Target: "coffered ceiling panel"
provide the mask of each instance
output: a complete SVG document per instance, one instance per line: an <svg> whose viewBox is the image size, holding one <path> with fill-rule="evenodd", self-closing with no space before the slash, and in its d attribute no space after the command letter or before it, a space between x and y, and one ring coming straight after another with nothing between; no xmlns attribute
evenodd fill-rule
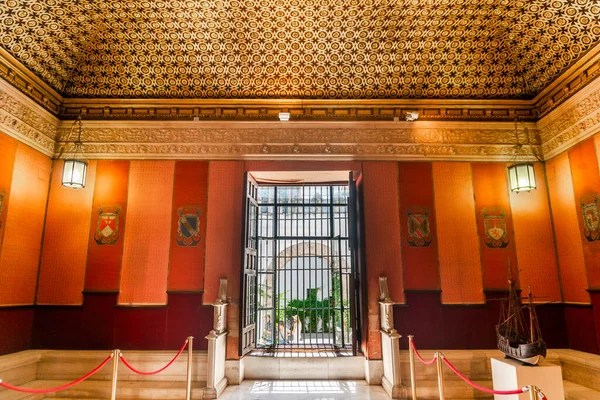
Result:
<svg viewBox="0 0 600 400"><path fill-rule="evenodd" d="M587 52L600 42L600 0L303 0L146 0L117 1L113 0L0 0L0 45L40 78L66 97L109 98L214 98L395 99L515 99L532 98Z"/></svg>

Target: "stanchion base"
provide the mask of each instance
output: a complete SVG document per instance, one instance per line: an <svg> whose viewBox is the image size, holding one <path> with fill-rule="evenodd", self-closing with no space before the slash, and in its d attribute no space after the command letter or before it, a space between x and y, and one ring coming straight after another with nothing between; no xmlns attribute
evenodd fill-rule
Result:
<svg viewBox="0 0 600 400"><path fill-rule="evenodd" d="M384 389L389 396L394 399L400 399L407 398L406 396L407 392L404 390L406 389L401 386L394 386L384 375L381 382Z"/></svg>
<svg viewBox="0 0 600 400"><path fill-rule="evenodd" d="M562 373L560 365L550 363L545 361L536 366L526 365L516 360L508 358L491 358L493 385L494 390L512 390L529 385L536 386L541 389L549 400L561 400L565 398L563 384ZM495 400L514 400L529 399L529 394L526 393L518 395L495 395Z"/></svg>
<svg viewBox="0 0 600 400"><path fill-rule="evenodd" d="M223 378L216 386L215 388L204 388L204 397L202 398L209 399L215 399L219 397L227 387L228 383L227 378Z"/></svg>

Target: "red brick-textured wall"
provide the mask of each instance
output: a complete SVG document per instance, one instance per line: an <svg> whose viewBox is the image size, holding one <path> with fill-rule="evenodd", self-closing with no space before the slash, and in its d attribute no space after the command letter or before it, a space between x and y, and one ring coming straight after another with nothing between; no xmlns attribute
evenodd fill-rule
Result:
<svg viewBox="0 0 600 400"><path fill-rule="evenodd" d="M199 291L203 290L204 276L205 246L193 243L197 240L206 242L206 223L208 187L208 162L185 161L176 163L175 170L175 178L173 194L173 206L171 218L176 222L171 224L170 265L168 280L168 291ZM179 218L184 218L188 214L199 215L198 238L187 244L178 238Z"/></svg>
<svg viewBox="0 0 600 400"><path fill-rule="evenodd" d="M483 287L487 290L506 290L509 271L508 264L509 259L513 271L518 271L515 242L506 166L501 163L472 163L474 193L476 204L476 214L481 253L481 260L483 275ZM503 231L504 233L501 237L489 235L494 233Z"/></svg>
<svg viewBox="0 0 600 400"><path fill-rule="evenodd" d="M17 145L17 141L11 137L1 134L0 135L0 203L0 254L2 250L2 240L5 230L5 223L8 207L8 203L13 174L13 170Z"/></svg>
<svg viewBox="0 0 600 400"><path fill-rule="evenodd" d="M55 162L47 211L36 304L81 305L83 300L82 291L84 286L87 254L88 236L90 229L90 221L92 209L92 199L94 190L96 162L90 161L87 168L88 174L85 188L75 190L70 188L63 187L61 180L63 169L63 161Z"/></svg>
<svg viewBox="0 0 600 400"><path fill-rule="evenodd" d="M493 332L497 311L496 302L487 302L493 292L504 288L508 257L520 271L521 285L531 283L535 294L569 302L589 303L586 289L594 286L582 282L582 275L594 279L594 242L584 243L577 195L594 189L593 183L599 173L595 137L548 163L548 190L544 168L537 164L538 190L530 193L508 194L504 163L357 162L215 161L208 162L168 161L99 161L90 163L91 194L73 192L85 199L68 211L88 217L63 218L69 199L60 199L62 207L54 207L55 199L51 200L46 224L51 235L61 235L61 229L86 230L84 241L73 249L73 239L44 248L57 254L77 253L78 267L64 294L57 290L56 277L67 272L62 256L43 260L39 301L54 306L33 306L49 177L50 159L0 134L7 146L0 147L9 156L0 160L13 169L12 173L3 167L0 184L9 186L2 216L4 235L0 246L0 274L10 274L15 260L29 265L11 279L23 289L0 291L0 306L22 304L30 308L1 308L0 321L18 321L10 329L23 334L0 349L2 353L30 346L64 348L177 348L186 334L204 335L197 326L208 331L212 316L209 304L216 298L219 278L228 276L231 301L229 358L237 357L237 346L243 171L362 170L365 191L366 241L370 319L369 358L379 358L377 302L379 275L387 275L393 300L401 304L396 325L404 333L417 333L427 347L462 347L465 329L478 347L493 346L493 339L486 333ZM540 309L540 319L586 324L586 331L566 328L566 322L548 336L553 344L591 351L598 350L598 295L593 295L592 304L572 306L554 305ZM199 248L180 248L176 242L178 208L184 205L201 206ZM113 245L98 245L93 239L100 205L120 204L120 239ZM407 209L418 206L430 209L431 244L423 248L408 245L408 224ZM495 248L485 246L483 208L503 208L509 240L507 247ZM132 273L122 266L124 258L132 266L126 247L148 246L148 242L161 249L159 263L141 259L152 251L135 251L135 264L147 266ZM124 303L153 303L159 307L136 309L117 305L118 290ZM566 248L577 244L588 247L583 258L572 251L566 259ZM17 224L25 215L38 223L38 228ZM131 168L151 170L151 174L138 174ZM131 188L137 204L131 213ZM452 240L470 249L455 249ZM85 341L75 338L78 331L84 332ZM590 170L597 175L582 182ZM1 335L8 334L4 324L0 324ZM10 148L14 149L14 162L10 161ZM148 273L154 274L151 280L144 279ZM160 190L159 196L146 192ZM160 176L160 185L152 184ZM8 248L7 241L18 246ZM477 321L478 329L469 321Z"/></svg>
<svg viewBox="0 0 600 400"><path fill-rule="evenodd" d="M211 162L208 183L208 206L207 240L209 244L206 249L206 265L204 301L210 303L217 299L220 278L228 278L228 296L231 300L231 304L228 310L228 326L230 333L227 342L227 358L238 358L238 336L239 325L238 321L240 288L240 278L242 239L242 222L244 162Z"/></svg>
<svg viewBox="0 0 600 400"><path fill-rule="evenodd" d="M589 241L584 232L585 228L583 218L582 205L589 202L588 198L595 195L597 199L597 207L600 207L600 175L598 165L598 159L596 155L596 148L592 137L570 149L568 153L571 171L577 216L579 223L579 231L584 253L586 269L587 271L588 283L591 288L600 288L600 236L596 236L596 240Z"/></svg>
<svg viewBox="0 0 600 400"><path fill-rule="evenodd" d="M432 164L427 162L411 162L407 163L398 163L399 185L398 183L402 244L401 242L402 256L402 262L404 274L404 290L417 290L440 289L438 250L437 234L434 201L432 169ZM409 212L419 215L428 215L429 238L423 237L423 243L409 242Z"/></svg>
<svg viewBox="0 0 600 400"><path fill-rule="evenodd" d="M42 247L41 243L47 199L51 164L49 158L24 144L18 143L16 149L11 187L7 189L8 195L7 208L4 221L2 221L4 232L0 257L0 305L29 305L34 303L37 282L40 254Z"/></svg>
<svg viewBox="0 0 600 400"><path fill-rule="evenodd" d="M364 229L365 235L364 243L366 256L367 274L368 309L368 341L367 345L369 358L377 359L381 357L381 352L379 326L379 312L378 295L379 289L378 278L381 274L387 276L391 299L399 303L404 302L401 244L400 219L399 215L398 164L394 162L363 162L365 225Z"/></svg>
<svg viewBox="0 0 600 400"><path fill-rule="evenodd" d="M563 300L569 302L590 303L590 297L586 290L588 288L583 249L579 228L568 154L564 153L550 161L546 164L549 194L552 207L552 213L558 257L560 268L560 275L562 286Z"/></svg>
<svg viewBox="0 0 600 400"><path fill-rule="evenodd" d="M471 166L469 163L437 163L433 164L433 176L435 199L441 284L442 292L442 302L450 304L475 304L484 302L479 238L477 228Z"/></svg>
<svg viewBox="0 0 600 400"><path fill-rule="evenodd" d="M0 132L0 194L2 201L0 212L0 355L31 348L34 305L44 219L48 190L51 162L49 158L8 136Z"/></svg>
<svg viewBox="0 0 600 400"><path fill-rule="evenodd" d="M86 273L85 280L85 291L97 291L118 290L120 277L123 248L123 236L126 226L129 167L129 161L98 160L97 166L89 235ZM97 232L105 227L101 224L99 212L112 212L118 213L118 223L115 227L118 236L101 245L103 236Z"/></svg>
<svg viewBox="0 0 600 400"><path fill-rule="evenodd" d="M561 301L561 295L558 274L556 252L545 176L544 166L536 163L535 170L537 189L530 192L510 193L518 263L521 287L527 292L528 285L531 285L533 294L542 298L537 300L543 302L552 301Z"/></svg>
<svg viewBox="0 0 600 400"><path fill-rule="evenodd" d="M167 303L167 284L173 191L174 173L175 162L166 161L131 161L130 171L128 201L128 215L127 228L124 234L123 262L121 276L119 303L145 305Z"/></svg>

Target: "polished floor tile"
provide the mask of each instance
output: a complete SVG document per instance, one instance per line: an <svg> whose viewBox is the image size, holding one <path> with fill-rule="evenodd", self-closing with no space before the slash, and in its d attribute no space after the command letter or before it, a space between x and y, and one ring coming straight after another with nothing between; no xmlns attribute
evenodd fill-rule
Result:
<svg viewBox="0 0 600 400"><path fill-rule="evenodd" d="M219 399L226 400L312 400L349 399L374 400L387 400L389 398L381 386L370 386L364 381L280 381L244 381L240 386L229 386Z"/></svg>

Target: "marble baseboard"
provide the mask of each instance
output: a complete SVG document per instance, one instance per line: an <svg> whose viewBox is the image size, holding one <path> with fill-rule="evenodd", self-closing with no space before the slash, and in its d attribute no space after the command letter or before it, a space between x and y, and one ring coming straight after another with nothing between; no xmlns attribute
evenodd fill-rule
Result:
<svg viewBox="0 0 600 400"><path fill-rule="evenodd" d="M248 356L243 359L245 364L245 368L244 379L262 380L362 380L365 378L364 357L329 357L317 358L285 357L262 357Z"/></svg>

